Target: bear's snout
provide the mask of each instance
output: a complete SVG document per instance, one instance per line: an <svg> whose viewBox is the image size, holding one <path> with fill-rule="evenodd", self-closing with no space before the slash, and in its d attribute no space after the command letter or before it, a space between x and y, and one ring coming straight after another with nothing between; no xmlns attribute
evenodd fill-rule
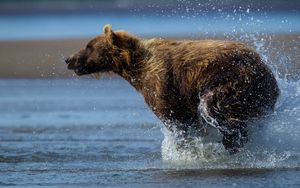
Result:
<svg viewBox="0 0 300 188"><path fill-rule="evenodd" d="M65 62L67 65L71 63L71 58L69 57L68 56L65 60Z"/></svg>
<svg viewBox="0 0 300 188"><path fill-rule="evenodd" d="M77 75L81 75L88 74L88 71L85 69L87 68L85 62L86 62L84 58L83 60L83 57L78 55L79 54L74 54L76 55L73 55L65 59L65 63L67 64L67 68L70 70L73 70Z"/></svg>
<svg viewBox="0 0 300 188"><path fill-rule="evenodd" d="M74 55L71 56L65 59L65 63L68 65L68 69L73 70L75 69L77 65L76 65L78 60L77 59Z"/></svg>

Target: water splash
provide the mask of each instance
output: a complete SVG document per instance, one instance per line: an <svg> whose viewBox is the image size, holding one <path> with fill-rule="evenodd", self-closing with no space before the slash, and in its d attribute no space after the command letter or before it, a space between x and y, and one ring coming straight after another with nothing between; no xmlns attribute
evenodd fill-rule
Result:
<svg viewBox="0 0 300 188"><path fill-rule="evenodd" d="M300 80L289 81L283 73L287 73L289 68L291 58L285 58L289 56L283 53L284 49L275 49L281 53L274 61L274 58L269 50L274 50L270 42L266 42L266 38L255 35L246 35L239 38L251 45L261 54L261 56L273 71L276 76L281 92L281 96L275 112L264 118L249 124L250 132L250 140L240 152L234 155L229 155L220 142L220 135L213 141L207 141L203 138L195 138L189 142L188 147L180 148L176 146L177 142L177 138L176 134L172 133L165 129L163 130L164 138L162 145L162 157L166 164L176 168L227 169L254 168L299 168L300 166L300 114ZM282 68L284 64L284 71Z"/></svg>

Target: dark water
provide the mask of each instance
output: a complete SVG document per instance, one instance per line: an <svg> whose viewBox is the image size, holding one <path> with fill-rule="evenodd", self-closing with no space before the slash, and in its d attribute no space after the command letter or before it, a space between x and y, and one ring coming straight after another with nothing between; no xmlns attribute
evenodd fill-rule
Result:
<svg viewBox="0 0 300 188"><path fill-rule="evenodd" d="M234 156L228 155L219 143L205 143L198 139L196 146L184 151L174 151L174 141L171 135L163 129L159 122L144 104L141 96L123 80L117 79L109 79L97 80L89 79L21 80L0 80L0 185L25 186L53 186L57 187L76 186L139 187L143 186L152 187L192 187L196 186L213 187L230 187L234 186L253 187L296 187L300 186L300 153L299 140L300 130L299 126L300 118L300 82L290 82L280 81L284 96L276 112L268 118L257 123L264 124L264 128L257 131L253 131L252 140L243 151Z"/></svg>

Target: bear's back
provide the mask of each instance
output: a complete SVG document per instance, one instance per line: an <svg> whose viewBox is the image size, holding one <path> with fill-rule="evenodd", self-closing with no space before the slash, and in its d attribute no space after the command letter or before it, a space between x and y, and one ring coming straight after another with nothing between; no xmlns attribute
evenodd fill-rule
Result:
<svg viewBox="0 0 300 188"><path fill-rule="evenodd" d="M146 102L151 101L149 104L160 109L164 108L169 109L176 109L172 112L178 111L178 116L182 116L182 109L186 109L186 111L197 111L200 96L205 93L211 91L221 88L225 90L233 90L231 95L239 95L241 102L249 92L246 88L256 88L257 92L253 92L253 96L259 96L262 92L265 98L260 101L267 103L264 105L273 107L276 101L279 91L274 76L255 51L241 43L226 41L212 40L182 41L159 40L153 39L147 43L151 56L150 60L146 63L145 76L150 78L144 84L148 91L143 92ZM247 97L250 105L259 105L255 97ZM257 114L258 106L256 111L253 107L253 114ZM156 102L157 97L160 97L160 102ZM270 95L270 99L265 99ZM224 92L219 89L220 93ZM188 116L192 113L187 113Z"/></svg>

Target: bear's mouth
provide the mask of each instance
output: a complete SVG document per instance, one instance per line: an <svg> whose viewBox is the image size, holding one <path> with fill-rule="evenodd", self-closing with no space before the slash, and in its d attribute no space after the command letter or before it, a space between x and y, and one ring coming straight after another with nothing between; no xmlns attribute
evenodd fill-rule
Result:
<svg viewBox="0 0 300 188"><path fill-rule="evenodd" d="M69 64L68 67L69 70L73 70L76 74L76 75L80 76L81 75L88 74L87 70L82 66L76 66Z"/></svg>
<svg viewBox="0 0 300 188"><path fill-rule="evenodd" d="M75 71L74 72L79 76L85 74L83 70L78 68L77 68L73 70Z"/></svg>

